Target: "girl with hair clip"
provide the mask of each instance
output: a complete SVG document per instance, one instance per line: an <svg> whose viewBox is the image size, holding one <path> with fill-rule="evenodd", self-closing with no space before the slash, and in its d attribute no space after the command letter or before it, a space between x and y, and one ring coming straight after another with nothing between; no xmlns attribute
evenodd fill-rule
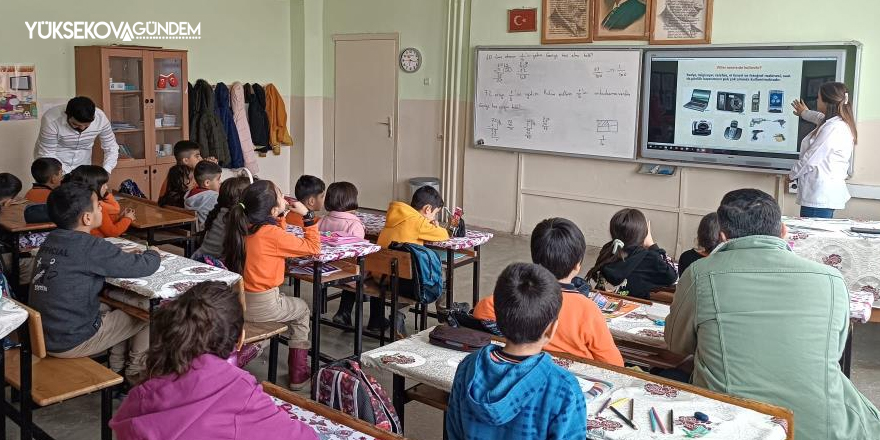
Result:
<svg viewBox="0 0 880 440"><path fill-rule="evenodd" d="M793 102L794 113L803 119L819 126L802 140L799 160L793 165L788 178L798 183L797 203L801 206L800 217L832 218L835 210L844 209L850 196L846 183L849 173L854 147L857 142L857 132L855 119L852 110L851 97L845 84L837 82L827 82L820 87L817 103L817 111L809 110L805 103L799 99Z"/></svg>
<svg viewBox="0 0 880 440"><path fill-rule="evenodd" d="M239 293L223 282L207 281L197 285L156 311L153 318L154 337L147 356L147 380L131 390L109 423L119 440L178 440L196 438L317 440L316 432L279 410L250 373L232 365L227 360L244 341L244 312Z"/></svg>
<svg viewBox="0 0 880 440"><path fill-rule="evenodd" d="M110 191L108 185L110 175L103 167L95 165L80 165L64 178L64 182L80 182L90 187L96 194L102 209L102 223L100 227L92 230L91 234L99 238L118 237L125 233L136 216L134 210L130 208L123 210Z"/></svg>
<svg viewBox="0 0 880 440"><path fill-rule="evenodd" d="M228 213L232 207L239 203L242 194L251 183L250 177L240 176L227 179L221 184L216 205L207 215L204 227L204 237L201 245L192 256L193 260L208 262L207 258L219 260L223 253L223 242L225 237Z"/></svg>
<svg viewBox="0 0 880 440"><path fill-rule="evenodd" d="M223 260L228 269L243 275L246 304L245 319L250 322L286 322L290 333L288 363L290 374L289 383L290 389L299 390L305 388L309 381L311 372L308 362L310 311L306 302L299 298L282 295L278 286L284 281L286 258L320 254L320 237L313 213L297 201L290 207L275 184L267 180L260 180L249 186L242 195L239 203L233 205L228 214L223 253ZM284 217L290 208L304 217L304 239L286 232Z"/></svg>
<svg viewBox="0 0 880 440"><path fill-rule="evenodd" d="M626 208L615 213L610 222L610 233L612 240L603 246L593 268L588 273L586 277L596 283L597 290L615 290L620 294L633 296L639 298L649 298L650 292L658 288L672 286L677 280L677 270L670 264L665 251L654 242L650 228L650 224L642 212L636 209Z"/></svg>
<svg viewBox="0 0 880 440"><path fill-rule="evenodd" d="M167 191L159 198L158 202L159 206L171 206L184 208L184 201L187 194L194 184L193 173L193 169L186 165L181 164L173 166L169 170L167 178Z"/></svg>

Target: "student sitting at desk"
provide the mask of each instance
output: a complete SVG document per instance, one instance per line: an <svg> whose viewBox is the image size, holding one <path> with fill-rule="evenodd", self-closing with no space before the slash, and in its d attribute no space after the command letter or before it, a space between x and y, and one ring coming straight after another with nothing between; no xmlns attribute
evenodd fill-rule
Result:
<svg viewBox="0 0 880 440"><path fill-rule="evenodd" d="M666 252L654 242L649 222L640 210L626 208L615 213L610 222L610 233L612 240L603 246L597 258L595 265L588 273L588 278L594 281L599 290L614 290L618 293L644 299L649 298L650 292L655 289L674 285L677 279L676 269L666 261Z"/></svg>
<svg viewBox="0 0 880 440"><path fill-rule="evenodd" d="M186 195L184 201L184 208L196 212L197 216L199 229L203 229L208 215L215 206L219 195L220 181L222 169L218 164L208 161L202 161L197 164L193 173L195 185Z"/></svg>
<svg viewBox="0 0 880 440"><path fill-rule="evenodd" d="M559 325L558 318L563 302L558 282L548 270L535 264L515 263L508 266L498 278L494 292L499 329L506 335L506 345L502 347L491 344L467 356L458 366L450 394L445 423L449 440L474 439L586 439L586 407L583 393L575 377L554 363L550 355L541 351L553 338Z"/></svg>
<svg viewBox="0 0 880 440"><path fill-rule="evenodd" d="M176 165L184 165L193 170L200 161L205 160L215 163L219 163L215 157L203 158L201 154L201 146L197 142L189 140L182 140L174 144L173 153L175 157ZM170 176L166 175L166 179L162 183L159 196L164 196L167 191Z"/></svg>
<svg viewBox="0 0 880 440"><path fill-rule="evenodd" d="M326 192L325 207L328 212L326 216L318 222L319 232L334 232L363 239L365 235L365 229L363 223L357 215L358 203L358 191L355 185L349 182L335 182L330 184ZM350 326L352 322L351 316L356 300L355 293L343 291L341 295L339 308L332 320L338 324Z"/></svg>
<svg viewBox="0 0 880 440"><path fill-rule="evenodd" d="M697 231L697 247L684 252L679 258L678 263L678 273L680 277L688 267L695 262L710 255L720 242L720 231L717 218L717 213L713 212L706 215L702 218Z"/></svg>
<svg viewBox="0 0 880 440"><path fill-rule="evenodd" d="M167 190L158 200L158 205L163 207L168 206L183 208L186 196L189 191L193 186L193 171L188 165L175 165L169 169L167 180L168 184Z"/></svg>
<svg viewBox="0 0 880 440"><path fill-rule="evenodd" d="M155 333L148 355L147 381L131 390L109 424L120 440L182 440L195 438L317 440L315 431L280 411L251 374L233 365L227 359L244 341L244 312L239 294L223 282L207 281L197 285L156 311L153 318Z"/></svg>
<svg viewBox="0 0 880 440"><path fill-rule="evenodd" d="M216 205L207 215L204 226L205 232L202 244L191 258L197 261L205 261L205 256L216 259L221 259L224 251L223 243L226 232L227 221L229 210L240 202L241 195L250 184L250 178L243 176L228 178L220 185L219 194Z"/></svg>
<svg viewBox="0 0 880 440"><path fill-rule="evenodd" d="M65 182L80 182L90 187L97 194L102 210L102 221L99 227L92 229L91 234L99 238L118 237L125 233L136 218L134 210L130 208L123 210L109 190L108 184L110 176L103 167L94 165L80 165L65 177Z"/></svg>
<svg viewBox="0 0 880 440"><path fill-rule="evenodd" d="M0 208L7 206L11 203L20 192L22 188L22 181L12 174L8 173L0 173Z"/></svg>
<svg viewBox="0 0 880 440"><path fill-rule="evenodd" d="M294 191L294 197L310 211L316 213L324 210L325 193L326 189L325 183L319 178L311 175L302 175L295 184ZM286 222L291 225L296 226L303 227L303 221L302 216L293 209L286 215ZM316 216L315 221L321 220Z"/></svg>
<svg viewBox="0 0 880 440"><path fill-rule="evenodd" d="M850 321L849 296L845 282L837 269L798 256L791 251L786 240L787 229L782 222L780 208L772 196L756 189L740 189L725 195L717 212L723 241L712 256L693 263L679 282L666 324L665 339L671 351L694 356L693 384L704 388L782 406L794 410L796 439L844 440L875 439L880 431L880 413L843 374L838 363L844 348Z"/></svg>
<svg viewBox="0 0 880 440"><path fill-rule="evenodd" d="M49 234L36 256L38 262L29 295L30 306L42 314L46 349L49 355L62 358L74 358L90 356L110 350L109 367L120 374L125 366L125 354L128 349L128 366L125 376L129 384L138 383L145 368L145 358L149 342L149 324L119 310L112 310L100 304L99 299L106 277L123 278L140 278L156 273L160 265L160 256L155 250L148 250L142 253L126 253L112 243L92 235L90 231L101 226L102 209L95 191L90 187L78 182L64 183L51 193L47 202L49 217L59 227Z"/></svg>
<svg viewBox="0 0 880 440"><path fill-rule="evenodd" d="M614 342L604 316L595 303L584 294L578 291L572 281L577 278L586 249L585 239L579 228L572 222L563 218L551 218L543 221L534 228L531 237L531 254L533 263L538 264L549 270L557 278L562 290L562 308L559 315L559 328L545 348L550 351L564 352L583 358L596 360L618 366L623 366L623 359ZM476 306L473 313L475 318L482 320L496 321L495 298L491 296L481 300Z"/></svg>
<svg viewBox="0 0 880 440"><path fill-rule="evenodd" d="M52 190L60 185L64 175L62 165L58 159L49 157L35 159L31 166L31 174L35 182L30 190L25 194L25 198L30 202L39 204L46 203L49 194Z"/></svg>
<svg viewBox="0 0 880 440"><path fill-rule="evenodd" d="M288 367L290 372L289 387L295 390L304 389L310 382L311 370L308 362L310 319L309 305L303 299L280 294L279 287L285 278L287 258L320 254L320 237L313 213L297 201L291 206L302 215L305 223L303 239L287 232L284 217L288 209L288 205L281 192L272 181L260 180L249 186L244 192L239 203L231 208L227 221L227 230L224 246L224 262L229 269L242 275L246 302L245 319L250 322L286 322L289 328L289 342Z"/></svg>

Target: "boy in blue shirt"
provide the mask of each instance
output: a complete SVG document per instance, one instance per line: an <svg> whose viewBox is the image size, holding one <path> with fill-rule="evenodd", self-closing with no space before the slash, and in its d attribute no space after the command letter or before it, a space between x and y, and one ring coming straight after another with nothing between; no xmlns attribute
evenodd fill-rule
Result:
<svg viewBox="0 0 880 440"><path fill-rule="evenodd" d="M553 362L550 355L542 352L543 347L551 340L558 326L557 318L562 304L561 290L557 280L550 271L536 264L515 263L508 266L499 277L494 290L495 308L498 326L507 339L507 344L503 348L493 344L467 356L457 369L447 411L445 423L449 440L498 438L507 440L520 439L586 439L586 406L582 392L575 378Z"/></svg>

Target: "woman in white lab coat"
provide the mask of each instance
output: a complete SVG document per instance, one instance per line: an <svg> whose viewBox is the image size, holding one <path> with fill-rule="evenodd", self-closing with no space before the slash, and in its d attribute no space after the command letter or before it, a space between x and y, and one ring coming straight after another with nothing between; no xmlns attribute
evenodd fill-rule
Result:
<svg viewBox="0 0 880 440"><path fill-rule="evenodd" d="M854 146L857 142L857 132L852 110L851 99L846 84L835 82L827 82L820 87L816 111L809 110L802 100L797 100L792 103L795 114L818 126L801 142L800 157L790 171L789 178L798 183L797 203L801 206L800 217L832 218L835 210L844 209L846 203L850 198L846 183L848 177Z"/></svg>

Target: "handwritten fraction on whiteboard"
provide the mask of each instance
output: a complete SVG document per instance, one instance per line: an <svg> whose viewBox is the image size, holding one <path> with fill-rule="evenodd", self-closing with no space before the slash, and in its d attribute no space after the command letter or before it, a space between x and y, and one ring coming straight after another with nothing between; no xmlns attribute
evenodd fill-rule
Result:
<svg viewBox="0 0 880 440"><path fill-rule="evenodd" d="M635 158L639 103L641 55L638 50L564 49L526 49L477 47L474 105L474 143L478 146L561 154L622 158Z"/></svg>

